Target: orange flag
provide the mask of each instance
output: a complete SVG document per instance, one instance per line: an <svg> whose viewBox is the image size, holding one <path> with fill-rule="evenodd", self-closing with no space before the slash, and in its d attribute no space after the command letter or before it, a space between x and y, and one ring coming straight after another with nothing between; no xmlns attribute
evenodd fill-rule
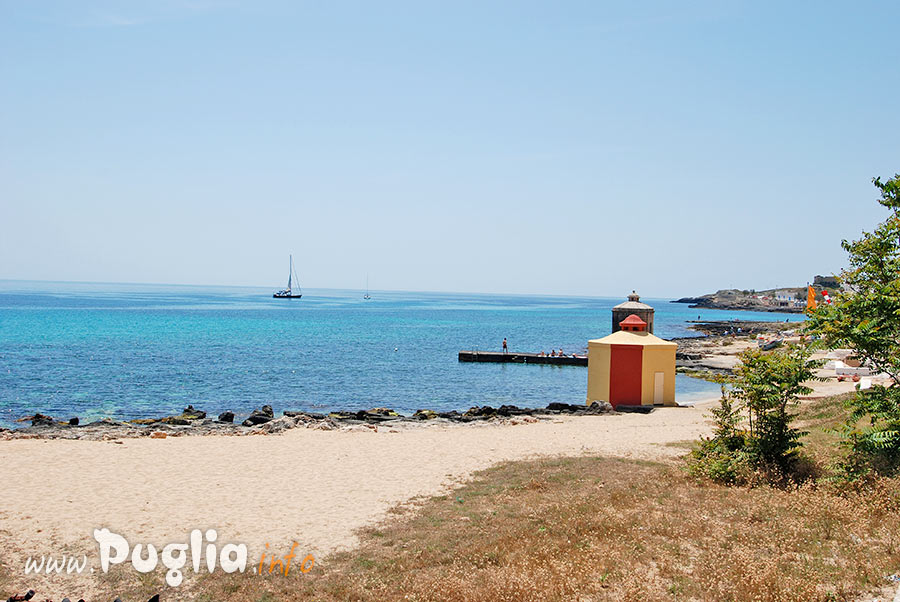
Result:
<svg viewBox="0 0 900 602"><path fill-rule="evenodd" d="M813 287L808 285L808 290L806 310L812 309L816 309L817 305L816 298L816 294Z"/></svg>

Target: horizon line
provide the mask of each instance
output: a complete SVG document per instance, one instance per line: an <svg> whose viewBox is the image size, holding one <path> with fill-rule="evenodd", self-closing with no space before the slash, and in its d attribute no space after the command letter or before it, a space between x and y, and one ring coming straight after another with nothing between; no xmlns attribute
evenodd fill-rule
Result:
<svg viewBox="0 0 900 602"><path fill-rule="evenodd" d="M252 288L267 289L272 287L264 285L238 284L197 284L154 282L108 281L62 280L23 279L17 278L0 278L0 283L14 282L25 283L66 284L90 284L99 285L177 287L228 288ZM484 296L495 295L501 296L593 298L604 299L616 299L621 296L615 295L544 293L518 293L493 291L485 292L422 289L418 290L406 289L370 289L370 292L401 293L433 293L467 295L480 295ZM342 291L361 291L365 288L307 287L301 287L309 290ZM679 298L675 296L641 296L646 299L669 300ZM621 297L626 298L629 293L624 293Z"/></svg>
<svg viewBox="0 0 900 602"><path fill-rule="evenodd" d="M34 283L57 284L96 285L175 287L226 288L241 289L278 289L267 285L237 284L181 283L117 281L55 280L7 278L0 277L0 283ZM627 298L629 292L622 295L577 294L567 293L522 293L489 291L485 292L424 289L415 290L411 289L368 289L372 292L397 293L430 293L464 295L536 297L612 299ZM713 292L688 295L686 297L696 297L714 293L723 290L755 290L760 291L799 288L803 288L808 285L801 284L797 286L777 286L765 289L720 288ZM364 291L364 288L316 287L304 287L308 290L335 291ZM645 299L673 301L686 296L668 295L670 296L640 295Z"/></svg>

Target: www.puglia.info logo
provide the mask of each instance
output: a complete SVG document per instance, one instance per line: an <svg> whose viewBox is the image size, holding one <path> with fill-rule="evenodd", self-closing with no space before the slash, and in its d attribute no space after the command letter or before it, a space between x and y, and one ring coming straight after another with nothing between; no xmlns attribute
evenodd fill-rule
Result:
<svg viewBox="0 0 900 602"><path fill-rule="evenodd" d="M130 557L132 567L139 573L149 573L155 570L161 561L166 570L165 580L170 587L178 587L184 579L183 569L190 560L194 573L200 573L204 565L207 572L212 573L219 567L224 573L245 572L247 568L248 552L246 544L228 543L219 548L217 544L218 532L212 528L203 533L200 529L191 530L187 542L168 543L159 552L153 544L138 543L131 547L125 537L104 528L93 530L93 536L98 545L98 553L102 572L107 573L111 566L123 563ZM39 561L32 557L25 559L25 574L80 574L89 569L92 574L94 570L85 554L80 558L63 556L41 556ZM296 549L298 544L293 542L287 554L282 557L267 553L269 548L268 544L253 572L259 575L272 574L288 575L293 561L297 558ZM299 571L307 574L314 566L315 560L312 554L307 554L299 563Z"/></svg>

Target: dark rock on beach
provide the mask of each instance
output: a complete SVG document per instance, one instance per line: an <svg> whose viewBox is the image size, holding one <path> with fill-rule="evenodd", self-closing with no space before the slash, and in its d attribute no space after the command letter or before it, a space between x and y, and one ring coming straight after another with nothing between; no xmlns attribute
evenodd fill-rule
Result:
<svg viewBox="0 0 900 602"><path fill-rule="evenodd" d="M398 419L402 416L392 410L389 410L385 408L374 408L376 409L359 411L355 415L355 419L370 422L381 422Z"/></svg>
<svg viewBox="0 0 900 602"><path fill-rule="evenodd" d="M427 420L434 419L438 417L438 413L432 410L422 409L418 409L411 417L412 419L419 420Z"/></svg>
<svg viewBox="0 0 900 602"><path fill-rule="evenodd" d="M298 411L284 411L283 415L295 418L299 418L304 421L319 420L323 420L327 418L326 415L319 413L313 413Z"/></svg>
<svg viewBox="0 0 900 602"><path fill-rule="evenodd" d="M253 426L266 423L274 419L274 413L272 407L269 405L263 405L261 409L253 411L249 417L242 422L242 426Z"/></svg>
<svg viewBox="0 0 900 602"><path fill-rule="evenodd" d="M53 418L50 416L37 413L31 417L32 426L53 426L54 422Z"/></svg>
<svg viewBox="0 0 900 602"><path fill-rule="evenodd" d="M191 424L191 421L192 420L180 417L172 416L163 418L160 422L165 423L163 424L179 425L183 426Z"/></svg>
<svg viewBox="0 0 900 602"><path fill-rule="evenodd" d="M188 420L197 420L202 419L206 417L206 413L207 412L195 409L192 405L188 405L182 412L182 418Z"/></svg>
<svg viewBox="0 0 900 602"><path fill-rule="evenodd" d="M584 415L597 415L616 411L610 403L606 402L599 402L594 401L590 405L555 403L548 404L547 409L549 412L561 414Z"/></svg>
<svg viewBox="0 0 900 602"><path fill-rule="evenodd" d="M475 419L489 419L495 417L535 416L561 414L582 415L592 415L613 412L614 410L610 404L593 402L590 406L582 404L571 404L552 402L545 408L523 408L513 405L504 405L497 409L490 406L472 407L461 415L446 416L452 420L467 421ZM439 413L438 417L445 417Z"/></svg>
<svg viewBox="0 0 900 602"><path fill-rule="evenodd" d="M533 414L533 411L525 408L520 408L516 406L512 405L501 405L497 410L497 415L506 417L508 416L529 415Z"/></svg>
<svg viewBox="0 0 900 602"><path fill-rule="evenodd" d="M631 413L638 413L645 414L649 413L653 411L653 406L619 406L615 409L620 412Z"/></svg>
<svg viewBox="0 0 900 602"><path fill-rule="evenodd" d="M490 406L486 405L481 407L475 406L470 408L470 409L463 413L463 418L481 418L493 416L497 414L497 410Z"/></svg>
<svg viewBox="0 0 900 602"><path fill-rule="evenodd" d="M400 414L388 408L374 408L369 410L349 411L335 411L328 414L330 418L338 420L353 420L372 423L380 422L402 418Z"/></svg>
<svg viewBox="0 0 900 602"><path fill-rule="evenodd" d="M601 402L594 401L587 408L583 410L583 413L587 415L595 415L607 413L617 411L609 402ZM648 410L652 412L652 407Z"/></svg>
<svg viewBox="0 0 900 602"><path fill-rule="evenodd" d="M260 431L271 434L279 433L297 426L300 420L297 418L287 416L283 416L276 419L272 419L260 425Z"/></svg>
<svg viewBox="0 0 900 602"><path fill-rule="evenodd" d="M174 436L216 434L244 435L259 434L274 434L299 427L327 430L345 429L378 431L378 424L409 425L426 421L437 424L457 424L492 421L518 423L520 417L530 417L529 421L561 415L595 415L615 412L610 404L593 402L590 406L582 404L550 403L546 408L524 408L513 405L491 406L475 406L463 413L457 411L441 412L422 408L410 416L404 416L389 408L374 408L367 410L337 411L327 414L285 410L283 416L276 418L270 404L255 410L240 424L234 424L235 414L227 410L218 416L218 420L207 418L204 412L188 406L180 416L122 421L107 418L79 426L75 418L70 424L54 421L52 417L38 414L26 418L32 422L32 426L13 430L0 429L0 438L6 439L23 437L56 438L98 440L115 440L134 437L147 437L163 440Z"/></svg>
<svg viewBox="0 0 900 602"><path fill-rule="evenodd" d="M575 412L584 406L576 406L572 404L554 402L547 405L547 409L554 412L560 412L564 413L569 412Z"/></svg>
<svg viewBox="0 0 900 602"><path fill-rule="evenodd" d="M258 413L254 412L246 419L240 425L247 427L254 426L266 423L272 421L273 417Z"/></svg>
<svg viewBox="0 0 900 602"><path fill-rule="evenodd" d="M149 425L162 424L184 426L192 424L193 422L203 420L206 416L206 412L195 409L192 405L188 405L183 411L181 415L175 416L168 416L160 418L137 419L129 421L131 424L142 425Z"/></svg>

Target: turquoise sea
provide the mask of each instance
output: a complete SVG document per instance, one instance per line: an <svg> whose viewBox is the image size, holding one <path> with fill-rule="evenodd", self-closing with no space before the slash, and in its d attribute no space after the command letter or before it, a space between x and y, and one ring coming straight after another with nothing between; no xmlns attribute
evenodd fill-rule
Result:
<svg viewBox="0 0 900 602"><path fill-rule="evenodd" d="M610 333L611 307L625 299L372 291L372 300L364 301L362 291L306 289L301 300L272 299L270 289L253 288L0 281L0 424L11 426L18 417L40 411L58 418L139 418L177 413L189 403L212 414L228 409L242 415L267 402L280 410L365 409L382 405L408 414L420 408L464 410L474 405L544 406L550 402L584 403L587 373L584 367L457 363L459 349L499 350L505 336L512 351L536 351L563 348L566 353L585 351L587 341ZM689 336L686 319L799 320L799 315L690 309L665 299L641 299L656 308L655 333L663 337ZM678 375L677 398L687 400L718 391L716 385Z"/></svg>

